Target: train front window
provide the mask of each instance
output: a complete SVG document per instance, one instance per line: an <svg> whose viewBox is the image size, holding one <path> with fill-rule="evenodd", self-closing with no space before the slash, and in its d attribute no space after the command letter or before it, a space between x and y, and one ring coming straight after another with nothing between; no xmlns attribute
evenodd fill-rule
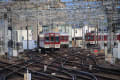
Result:
<svg viewBox="0 0 120 80"><path fill-rule="evenodd" d="M48 42L49 42L49 37L45 37L45 41Z"/></svg>
<svg viewBox="0 0 120 80"><path fill-rule="evenodd" d="M55 37L51 36L51 42L54 42L54 38Z"/></svg>
<svg viewBox="0 0 120 80"><path fill-rule="evenodd" d="M88 36L88 40L90 40L90 36Z"/></svg>
<svg viewBox="0 0 120 80"><path fill-rule="evenodd" d="M59 42L59 37L55 37L56 42Z"/></svg>
<svg viewBox="0 0 120 80"><path fill-rule="evenodd" d="M91 40L94 40L94 36L91 36Z"/></svg>

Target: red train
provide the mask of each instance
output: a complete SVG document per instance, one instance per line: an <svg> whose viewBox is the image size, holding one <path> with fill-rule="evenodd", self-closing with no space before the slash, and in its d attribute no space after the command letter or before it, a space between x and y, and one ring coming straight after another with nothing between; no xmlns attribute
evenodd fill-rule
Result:
<svg viewBox="0 0 120 80"><path fill-rule="evenodd" d="M87 33L86 32L85 37L86 44L93 45L95 45L98 40L99 45L101 42L107 43L108 39L108 33L97 33L99 34L95 33ZM114 39L117 43L118 42L120 41L120 33L116 33L114 37Z"/></svg>
<svg viewBox="0 0 120 80"><path fill-rule="evenodd" d="M41 48L42 52L45 52L47 50L57 50L61 48L62 46L66 46L67 45L68 47L69 43L69 38L68 40L69 37L67 33L60 33L50 32L46 32L48 33L43 33L39 35L39 48Z"/></svg>

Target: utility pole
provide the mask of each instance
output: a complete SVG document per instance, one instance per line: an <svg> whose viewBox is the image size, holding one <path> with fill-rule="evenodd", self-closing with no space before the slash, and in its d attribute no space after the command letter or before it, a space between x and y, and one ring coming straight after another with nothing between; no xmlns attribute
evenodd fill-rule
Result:
<svg viewBox="0 0 120 80"><path fill-rule="evenodd" d="M99 37L98 39L99 35L98 37L99 29L99 20L96 22L98 23L97 26L97 39L96 37L97 41L97 48L98 46L98 41Z"/></svg>
<svg viewBox="0 0 120 80"><path fill-rule="evenodd" d="M112 33L113 27L112 29L113 25L112 26L113 22L113 19L111 18L115 18L113 16L115 11L114 8L114 2L116 1L112 0L111 1L107 3L110 5L105 5L103 6L107 6L105 10L107 15L108 25L108 36L107 49L109 50L105 50L109 53L106 54L106 60L112 64L114 64L113 51L113 43L112 45L113 41L112 43L113 37L113 31ZM105 1L102 2L105 3ZM111 60L108 59L109 57L110 59ZM109 7L111 8L108 8Z"/></svg>
<svg viewBox="0 0 120 80"><path fill-rule="evenodd" d="M84 49L84 40L83 35L84 37L83 33L84 35L84 28L83 30L84 27L82 25L82 45Z"/></svg>
<svg viewBox="0 0 120 80"><path fill-rule="evenodd" d="M39 47L39 38L38 27L39 22L38 17L37 18L37 50ZM37 8L37 16L39 15L38 12L38 5Z"/></svg>
<svg viewBox="0 0 120 80"><path fill-rule="evenodd" d="M27 51L29 49L29 36L28 36L29 32L28 32L28 23L27 23L26 29L27 29ZM28 21L27 21L28 22Z"/></svg>
<svg viewBox="0 0 120 80"><path fill-rule="evenodd" d="M112 26L113 28L112 23L113 23L112 18L114 11L114 6L113 8L114 5L113 1L114 2L113 0L111 2L113 3L111 5L112 9L110 11L112 13L108 13L108 26L109 30L108 28L109 37L108 40L109 44L108 42L109 46L108 44L108 51L111 55L112 53L112 43L113 37L112 28L113 30ZM107 11L108 12L109 12L109 10Z"/></svg>
<svg viewBox="0 0 120 80"><path fill-rule="evenodd" d="M8 40L7 36L8 32L8 14L6 13L4 13L4 17L3 18L4 22L3 31L2 30L3 36L2 35L3 39L3 43L4 42L3 46L4 46L3 50L6 54L8 52L7 48L8 48L7 44L8 46Z"/></svg>
<svg viewBox="0 0 120 80"><path fill-rule="evenodd" d="M26 16L26 20L27 26L26 25L27 35L27 51L29 48L29 36L28 33L29 35L28 28L28 18L27 17L29 16ZM27 10L27 6L26 1L24 1L25 7L26 12Z"/></svg>
<svg viewBox="0 0 120 80"><path fill-rule="evenodd" d="M11 30L11 40L8 41L8 57L10 60L13 54L13 37L12 33L13 29L12 26L13 28L12 21L12 13L11 8L7 8L8 13L10 13L10 15L9 19L10 23L9 30Z"/></svg>
<svg viewBox="0 0 120 80"><path fill-rule="evenodd" d="M27 36L27 51L29 48L29 36L28 25L28 18L26 16L26 20L27 26L26 24Z"/></svg>
<svg viewBox="0 0 120 80"><path fill-rule="evenodd" d="M74 31L74 48L76 45L76 41L75 36L76 38L75 34L76 30L75 29L75 24L73 25Z"/></svg>

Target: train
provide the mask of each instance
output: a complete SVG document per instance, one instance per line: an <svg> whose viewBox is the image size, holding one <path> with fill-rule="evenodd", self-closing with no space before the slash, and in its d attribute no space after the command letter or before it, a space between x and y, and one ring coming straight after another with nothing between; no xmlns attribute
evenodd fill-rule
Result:
<svg viewBox="0 0 120 80"><path fill-rule="evenodd" d="M67 33L60 33L60 47L63 48L68 48L69 46L69 34Z"/></svg>
<svg viewBox="0 0 120 80"><path fill-rule="evenodd" d="M107 33L97 33L99 34L95 33L86 33L85 36L85 42L87 46L96 45L96 43L100 44L103 43L107 45L108 38L109 34ZM114 36L114 40L117 44L120 40L120 33L115 33Z"/></svg>
<svg viewBox="0 0 120 80"><path fill-rule="evenodd" d="M47 32L39 34L39 48L40 48L42 53L45 53L45 51L53 51L58 50L63 47L68 47L69 43L69 35L67 33L53 32Z"/></svg>

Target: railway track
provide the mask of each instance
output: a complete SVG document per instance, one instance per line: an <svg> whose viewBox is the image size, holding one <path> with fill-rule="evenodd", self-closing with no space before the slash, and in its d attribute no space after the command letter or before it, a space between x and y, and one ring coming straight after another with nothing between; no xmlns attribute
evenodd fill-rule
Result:
<svg viewBox="0 0 120 80"><path fill-rule="evenodd" d="M0 76L0 80L15 80L15 76L12 75L20 76L19 77L21 79L17 79L19 80L24 78L24 73L25 73L27 69L31 72L32 76L32 80L119 80L120 78L120 71L117 69L106 68L98 64L96 59L95 56L90 55L89 51L88 50L84 50L78 49L77 50L73 49L69 49L68 51L64 50L66 51L63 50L59 52L49 52L46 54L40 54L35 52L31 52L31 51L24 54L26 59L23 60L18 62L19 63L12 64L5 62L0 61L0 72L1 72ZM46 66L47 66L46 71L44 71L45 67ZM86 51L85 53L84 55L84 51ZM111 77L109 76L110 74L111 76Z"/></svg>
<svg viewBox="0 0 120 80"><path fill-rule="evenodd" d="M66 65L67 67L70 67L71 66L71 69L74 66L80 69L81 70L85 68L86 71L89 71L90 70L90 72L92 72L94 74L95 73L95 76L98 78L98 80L119 80L120 77L118 77L120 75L120 71L118 69L110 69L110 68L101 67L99 64L96 64L97 63L96 60L94 59L94 57L91 57L91 56L78 55L76 56L76 54L72 54L72 55L70 54L71 56L69 58L65 59L66 61L63 62L64 66ZM62 63L59 61L58 62L56 61L57 62L56 65L58 65ZM77 59L79 58L80 59L80 61L77 60L75 60L77 58ZM71 56L74 57L74 61L73 58L71 59ZM86 61L86 59L88 59L89 58L89 60L88 60L89 62ZM92 67L92 70L90 70L90 66ZM83 57L85 57L86 59L82 59ZM82 63L76 63L77 61ZM109 76L111 73L112 77ZM89 62L92 62L92 63L88 64ZM104 73L104 75L100 75ZM65 60L61 58L62 60ZM83 60L84 62L82 62ZM106 77L105 75L107 75ZM118 78L116 78L117 76ZM57 58L57 55L56 58ZM82 59L82 61L81 60ZM67 62L65 63L65 62ZM83 68L81 69L81 68ZM72 52L73 53L73 52ZM77 57L78 57L78 58ZM70 58L70 59L69 59ZM68 59L68 60L67 60ZM72 60L72 61L71 61ZM87 65L86 64L87 64ZM97 73L97 74L96 74Z"/></svg>

